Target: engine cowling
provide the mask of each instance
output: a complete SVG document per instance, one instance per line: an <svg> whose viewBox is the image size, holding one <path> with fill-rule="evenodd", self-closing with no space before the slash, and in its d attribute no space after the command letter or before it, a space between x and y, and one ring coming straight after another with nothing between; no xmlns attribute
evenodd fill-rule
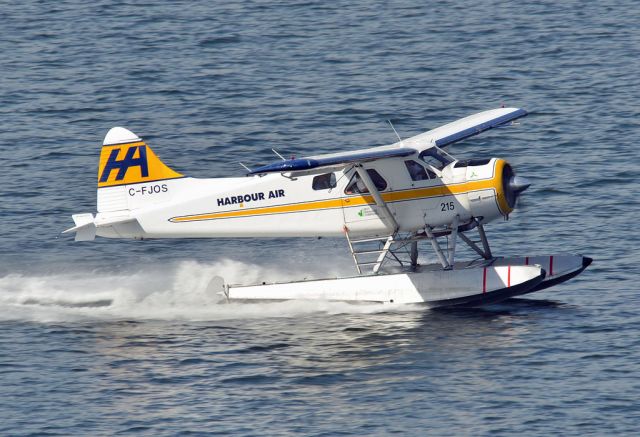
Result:
<svg viewBox="0 0 640 437"><path fill-rule="evenodd" d="M471 183L478 182L478 189L470 192L468 198L473 216L481 218L486 222L501 216L507 217L515 208L519 195L530 186L530 182L521 176L517 176L511 165L505 160L498 158L493 158L488 161L468 161L466 173L466 180Z"/></svg>

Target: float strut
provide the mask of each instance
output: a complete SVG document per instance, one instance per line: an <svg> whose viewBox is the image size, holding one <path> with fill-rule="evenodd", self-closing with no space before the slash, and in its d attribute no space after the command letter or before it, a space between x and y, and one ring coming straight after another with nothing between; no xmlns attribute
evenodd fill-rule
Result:
<svg viewBox="0 0 640 437"><path fill-rule="evenodd" d="M448 262L450 266L453 266L456 246L456 242L458 233L459 217L460 216L456 215L453 222L451 226L450 242L448 254Z"/></svg>
<svg viewBox="0 0 640 437"><path fill-rule="evenodd" d="M443 253L441 248L430 227L426 225L425 232L427 236L431 242L433 248L441 264L445 270L450 270L451 266L446 258Z"/></svg>
<svg viewBox="0 0 640 437"><path fill-rule="evenodd" d="M414 271L417 269L418 249L418 241L417 240L411 242L410 254L411 262L411 270Z"/></svg>
<svg viewBox="0 0 640 437"><path fill-rule="evenodd" d="M492 255L490 247L487 238L482 224L478 222L478 230L481 240L485 254L484 257L487 259L491 259Z"/></svg>
<svg viewBox="0 0 640 437"><path fill-rule="evenodd" d="M464 233L460 233L459 235L462 240L472 249L483 258L488 259L485 252L480 248L476 245L476 243L468 238Z"/></svg>
<svg viewBox="0 0 640 437"><path fill-rule="evenodd" d="M483 248L478 247L477 242L472 240L463 233L458 234L464 242L472 249L482 257L487 260L492 259L492 255L486 235L482 226L479 222L475 221L478 227L478 231L480 236L480 241L482 244Z"/></svg>

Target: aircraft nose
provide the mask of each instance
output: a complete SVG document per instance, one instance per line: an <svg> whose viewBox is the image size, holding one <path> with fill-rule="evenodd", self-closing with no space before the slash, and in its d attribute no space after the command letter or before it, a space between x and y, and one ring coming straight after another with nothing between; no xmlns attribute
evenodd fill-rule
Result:
<svg viewBox="0 0 640 437"><path fill-rule="evenodd" d="M502 187L506 202L507 209L511 209L515 208L518 197L531 185L530 181L523 177L516 175L511 165L505 162L502 173ZM509 211L504 214L508 214Z"/></svg>
<svg viewBox="0 0 640 437"><path fill-rule="evenodd" d="M531 182L527 179L523 177L513 175L509 182L509 187L514 193L519 194L529 188Z"/></svg>

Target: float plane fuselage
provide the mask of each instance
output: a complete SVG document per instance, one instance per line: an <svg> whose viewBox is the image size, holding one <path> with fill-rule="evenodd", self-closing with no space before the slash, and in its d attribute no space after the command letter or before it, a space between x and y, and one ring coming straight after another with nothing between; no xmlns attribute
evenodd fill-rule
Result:
<svg viewBox="0 0 640 437"><path fill-rule="evenodd" d="M346 230L352 235L380 235L395 231L416 232L428 226L435 228L450 224L457 215L461 227L478 218L483 223L508 215L513 209L517 195L529 185L525 179L515 176L511 166L501 158L457 161L443 150L448 144L527 115L524 110L512 108L500 108L471 116L442 127L391 145L350 152L281 161L254 169L245 177L201 179L185 177L166 166L142 140L128 130L118 127L111 129L104 140L98 174L97 215L76 215L78 240L91 239L95 236L139 239L158 238L281 237L342 236Z"/></svg>

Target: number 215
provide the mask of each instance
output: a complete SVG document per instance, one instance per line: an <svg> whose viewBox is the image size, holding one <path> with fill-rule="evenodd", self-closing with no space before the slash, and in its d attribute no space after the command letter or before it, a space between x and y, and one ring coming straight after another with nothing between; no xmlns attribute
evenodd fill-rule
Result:
<svg viewBox="0 0 640 437"><path fill-rule="evenodd" d="M455 206L453 201L449 202L444 202L440 204L441 208L441 211L450 211L455 209Z"/></svg>

